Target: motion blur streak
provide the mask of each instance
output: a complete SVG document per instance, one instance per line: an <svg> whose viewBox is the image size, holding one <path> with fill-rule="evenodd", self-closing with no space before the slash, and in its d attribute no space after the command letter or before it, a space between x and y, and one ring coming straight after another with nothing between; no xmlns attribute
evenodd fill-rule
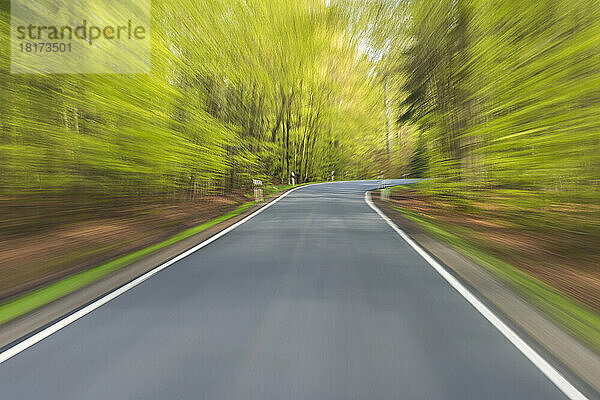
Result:
<svg viewBox="0 0 600 400"><path fill-rule="evenodd" d="M121 26L132 19L126 15L143 15L149 18L144 40L151 50L151 67L141 53L128 58L133 67L150 67L148 74L11 74L11 1L0 2L0 251L0 325L75 289L72 280L34 305L26 297L100 267L168 240L174 235L250 205L253 180L264 182L265 197L295 184L320 181L392 178L427 178L387 193L388 205L474 259L590 349L595 358L600 352L600 29L600 0L153 0L147 13L148 0L94 0L94 10L63 0L23 1L58 26L87 18L90 26L107 27L115 17ZM109 11L120 2L132 7L131 13L115 16ZM26 27L29 15L19 15L19 23ZM93 50L103 39L84 45ZM96 56L96 67L109 62ZM54 23L52 11L62 18Z"/></svg>
<svg viewBox="0 0 600 400"><path fill-rule="evenodd" d="M206 247L190 255L32 347L1 364L0 385L4 398L26 400L36 398L43 392L47 397L68 400L117 398L258 400L273 399L397 399L490 399L565 400L564 396L547 378L384 222L364 201L364 190L376 187L376 182L351 182L316 185L298 189L268 209Z"/></svg>

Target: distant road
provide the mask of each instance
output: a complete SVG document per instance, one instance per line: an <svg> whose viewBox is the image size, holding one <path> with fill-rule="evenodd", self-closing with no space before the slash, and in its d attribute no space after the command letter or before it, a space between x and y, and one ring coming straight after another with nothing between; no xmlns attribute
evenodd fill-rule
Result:
<svg viewBox="0 0 600 400"><path fill-rule="evenodd" d="M300 188L223 237L179 261L87 315L0 364L0 400L51 399L120 399L319 400L435 399L478 400L547 400L567 398L554 384L364 202L364 191L376 187L376 181L312 185Z"/></svg>

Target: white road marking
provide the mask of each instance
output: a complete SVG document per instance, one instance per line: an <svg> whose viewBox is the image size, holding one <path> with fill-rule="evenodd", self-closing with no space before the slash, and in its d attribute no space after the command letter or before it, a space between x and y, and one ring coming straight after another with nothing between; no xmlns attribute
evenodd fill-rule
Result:
<svg viewBox="0 0 600 400"><path fill-rule="evenodd" d="M209 244L218 239L272 206L292 192L311 184L294 188L283 194L276 199L265 205L253 213L215 235L164 263L147 272L130 282L105 295L92 303L60 320L28 338L0 353L0 364L44 339L86 315L143 282L157 273Z"/></svg>
<svg viewBox="0 0 600 400"><path fill-rule="evenodd" d="M365 192L365 201L390 226L450 284L459 293L502 334L526 357L559 389L571 400L589 400L565 378L548 362L541 356L519 336L476 297L463 285L441 265L426 252L392 221L372 202L370 192Z"/></svg>

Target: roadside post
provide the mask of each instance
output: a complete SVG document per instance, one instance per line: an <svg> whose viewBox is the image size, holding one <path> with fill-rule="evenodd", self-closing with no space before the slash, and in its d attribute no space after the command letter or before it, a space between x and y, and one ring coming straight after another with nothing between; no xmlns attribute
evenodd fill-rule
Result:
<svg viewBox="0 0 600 400"><path fill-rule="evenodd" d="M254 196L256 201L263 201L263 185L261 180L253 179Z"/></svg>
<svg viewBox="0 0 600 400"><path fill-rule="evenodd" d="M332 170L331 173L331 181L333 182L335 177L335 175L334 177L335 171Z"/></svg>
<svg viewBox="0 0 600 400"><path fill-rule="evenodd" d="M390 189L387 181L386 180L382 180L381 183L382 188L381 191L381 198L384 200L389 200L390 193Z"/></svg>
<svg viewBox="0 0 600 400"><path fill-rule="evenodd" d="M295 182L295 174L292 170L291 175L292 185L293 185L297 184Z"/></svg>

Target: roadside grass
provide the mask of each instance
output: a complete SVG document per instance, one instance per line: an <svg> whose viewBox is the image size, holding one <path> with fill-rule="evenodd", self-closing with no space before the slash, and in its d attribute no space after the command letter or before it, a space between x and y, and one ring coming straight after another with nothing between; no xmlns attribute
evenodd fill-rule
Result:
<svg viewBox="0 0 600 400"><path fill-rule="evenodd" d="M201 232L211 227L238 215L247 210L258 202L250 201L239 206L231 211L206 222L178 233L166 240L117 258L108 262L78 273L12 299L0 305L0 325L10 321L77 290L107 275L135 262L157 251ZM293 185L269 185L263 190L265 198L293 187Z"/></svg>
<svg viewBox="0 0 600 400"><path fill-rule="evenodd" d="M493 256L449 231L443 224L433 222L423 216L399 206L391 206L415 222L427 232L446 243L464 255L472 259L487 269L566 329L600 354L600 315L575 300L568 297L547 284L508 263Z"/></svg>

